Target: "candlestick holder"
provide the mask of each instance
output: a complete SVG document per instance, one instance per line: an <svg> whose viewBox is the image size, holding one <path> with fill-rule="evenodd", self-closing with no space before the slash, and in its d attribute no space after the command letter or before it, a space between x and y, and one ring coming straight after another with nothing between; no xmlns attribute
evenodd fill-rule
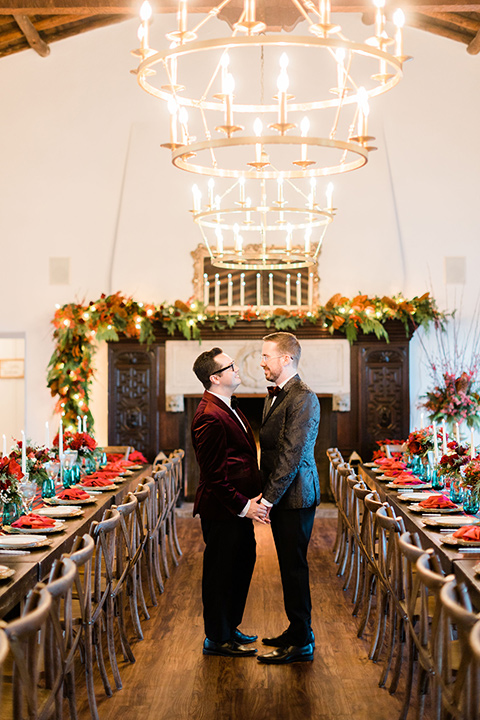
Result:
<svg viewBox="0 0 480 720"><path fill-rule="evenodd" d="M240 131L244 129L244 127L243 126L235 125L222 125L215 127L216 132L217 131L222 132L229 138L235 133Z"/></svg>
<svg viewBox="0 0 480 720"><path fill-rule="evenodd" d="M300 168L304 169L312 165L316 164L316 161L310 160L299 160L297 161L292 161L293 164Z"/></svg>

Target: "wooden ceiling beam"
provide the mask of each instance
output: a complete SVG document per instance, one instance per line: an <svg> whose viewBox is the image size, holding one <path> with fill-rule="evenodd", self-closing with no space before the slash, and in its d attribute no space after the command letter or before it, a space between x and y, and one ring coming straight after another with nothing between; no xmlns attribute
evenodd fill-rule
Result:
<svg viewBox="0 0 480 720"><path fill-rule="evenodd" d="M14 14L14 18L16 22L26 39L31 48L39 55L42 57L47 57L50 53L50 47L40 36L37 30L29 18L24 15Z"/></svg>
<svg viewBox="0 0 480 720"><path fill-rule="evenodd" d="M475 36L471 41L467 47L467 52L472 55L475 55L480 53L480 30L478 30Z"/></svg>
<svg viewBox="0 0 480 720"><path fill-rule="evenodd" d="M137 16L140 3L129 0L2 0L0 7L0 15L41 15L64 14L93 14L97 15L106 14L112 15L119 14L129 16ZM407 0L402 6L405 12L465 12L480 11L480 0ZM332 12L368 12L372 7L371 0L332 0ZM154 13L169 12L177 12L177 2L173 0L150 0ZM192 12L205 12L212 6L207 4L205 0L190 0L188 9ZM232 6L241 8L244 4L239 0L232 0Z"/></svg>
<svg viewBox="0 0 480 720"><path fill-rule="evenodd" d="M463 43L468 45L472 40L472 33L461 29L460 28L456 29L435 23L433 19L419 13L409 15L408 20L408 26L422 30Z"/></svg>
<svg viewBox="0 0 480 720"><path fill-rule="evenodd" d="M471 32L477 32L479 28L479 23L480 21L470 17L456 13L433 12L429 11L422 11L422 14L433 19L452 24L458 27L462 27Z"/></svg>

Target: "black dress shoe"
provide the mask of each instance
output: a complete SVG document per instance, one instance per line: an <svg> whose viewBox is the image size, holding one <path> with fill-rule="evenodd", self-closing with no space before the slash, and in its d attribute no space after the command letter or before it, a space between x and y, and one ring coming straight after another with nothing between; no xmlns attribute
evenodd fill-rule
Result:
<svg viewBox="0 0 480 720"><path fill-rule="evenodd" d="M258 635L248 635L243 633L238 629L236 629L233 634L232 639L235 643L246 645L254 642L258 639Z"/></svg>
<svg viewBox="0 0 480 720"><path fill-rule="evenodd" d="M314 649L313 645L310 643L302 647L292 646L278 648L264 655L257 656L257 660L262 663L269 664L285 664L303 661L313 661L313 657Z"/></svg>
<svg viewBox="0 0 480 720"><path fill-rule="evenodd" d="M237 643L233 641L229 641L222 643L218 643L205 638L203 646L203 655L213 655L231 657L245 657L254 655L258 652L256 648L249 648Z"/></svg>
<svg viewBox="0 0 480 720"><path fill-rule="evenodd" d="M262 641L263 644L269 646L280 648L288 647L291 643L288 637L288 631L284 631L280 636L268 638L263 638ZM310 643L315 649L315 638L312 631L311 636Z"/></svg>

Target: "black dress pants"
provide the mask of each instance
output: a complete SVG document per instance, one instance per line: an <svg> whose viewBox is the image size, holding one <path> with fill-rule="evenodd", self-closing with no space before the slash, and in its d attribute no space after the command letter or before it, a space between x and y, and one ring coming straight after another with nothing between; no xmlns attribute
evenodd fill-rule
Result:
<svg viewBox="0 0 480 720"><path fill-rule="evenodd" d="M252 520L233 516L225 520L207 520L202 518L201 523L205 547L203 563L202 595L204 614L205 633L207 638L215 642L223 643L231 639L234 631L241 623L256 558L256 544Z"/></svg>
<svg viewBox="0 0 480 720"><path fill-rule="evenodd" d="M311 628L311 599L309 581L309 569L307 559L307 551L312 531L315 514L315 507L300 509L282 509L274 506L270 512L271 526L278 558L282 582L285 610L290 624L287 630L287 637L290 645L303 646L312 641L313 635Z"/></svg>

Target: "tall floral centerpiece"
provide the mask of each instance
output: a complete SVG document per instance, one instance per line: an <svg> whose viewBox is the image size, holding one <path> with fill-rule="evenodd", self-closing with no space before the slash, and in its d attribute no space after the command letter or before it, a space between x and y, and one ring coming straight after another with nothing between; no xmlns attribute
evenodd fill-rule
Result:
<svg viewBox="0 0 480 720"><path fill-rule="evenodd" d="M451 432L455 423L461 424L465 422L468 427L480 428L480 395L476 390L478 383L475 370L463 371L458 377L454 373L444 372L438 385L426 393L422 405L428 412L430 419L437 422L445 420Z"/></svg>
<svg viewBox="0 0 480 720"><path fill-rule="evenodd" d="M63 446L65 450L76 452L81 465L87 473L95 470L95 457L97 446L95 439L86 432L77 432L65 431L63 434ZM53 442L54 447L58 447L59 438L57 433ZM77 466L79 473L81 469Z"/></svg>
<svg viewBox="0 0 480 720"><path fill-rule="evenodd" d="M480 457L476 457L471 459L462 467L462 477L461 484L464 489L463 506L465 512L475 514L478 512L480 504Z"/></svg>
<svg viewBox="0 0 480 720"><path fill-rule="evenodd" d="M426 457L429 451L433 451L435 446L434 437L434 430L432 424L419 430L415 430L410 433L407 439L406 444L410 455L416 456L422 458ZM437 443L441 442L442 438L438 430L437 431Z"/></svg>
<svg viewBox="0 0 480 720"><path fill-rule="evenodd" d="M38 486L42 485L44 481L48 479L48 475L44 465L53 459L53 453L47 447L38 445L29 440L26 444L26 471L30 480L34 481ZM22 453L22 441L16 441L11 450L9 458L13 458L19 465L21 463Z"/></svg>
<svg viewBox="0 0 480 720"><path fill-rule="evenodd" d="M21 497L19 490L19 482L23 479L23 474L20 466L15 459L8 456L3 456L0 460L0 500L3 505L2 513L3 515L3 523L7 525L11 524L18 516L20 511Z"/></svg>

